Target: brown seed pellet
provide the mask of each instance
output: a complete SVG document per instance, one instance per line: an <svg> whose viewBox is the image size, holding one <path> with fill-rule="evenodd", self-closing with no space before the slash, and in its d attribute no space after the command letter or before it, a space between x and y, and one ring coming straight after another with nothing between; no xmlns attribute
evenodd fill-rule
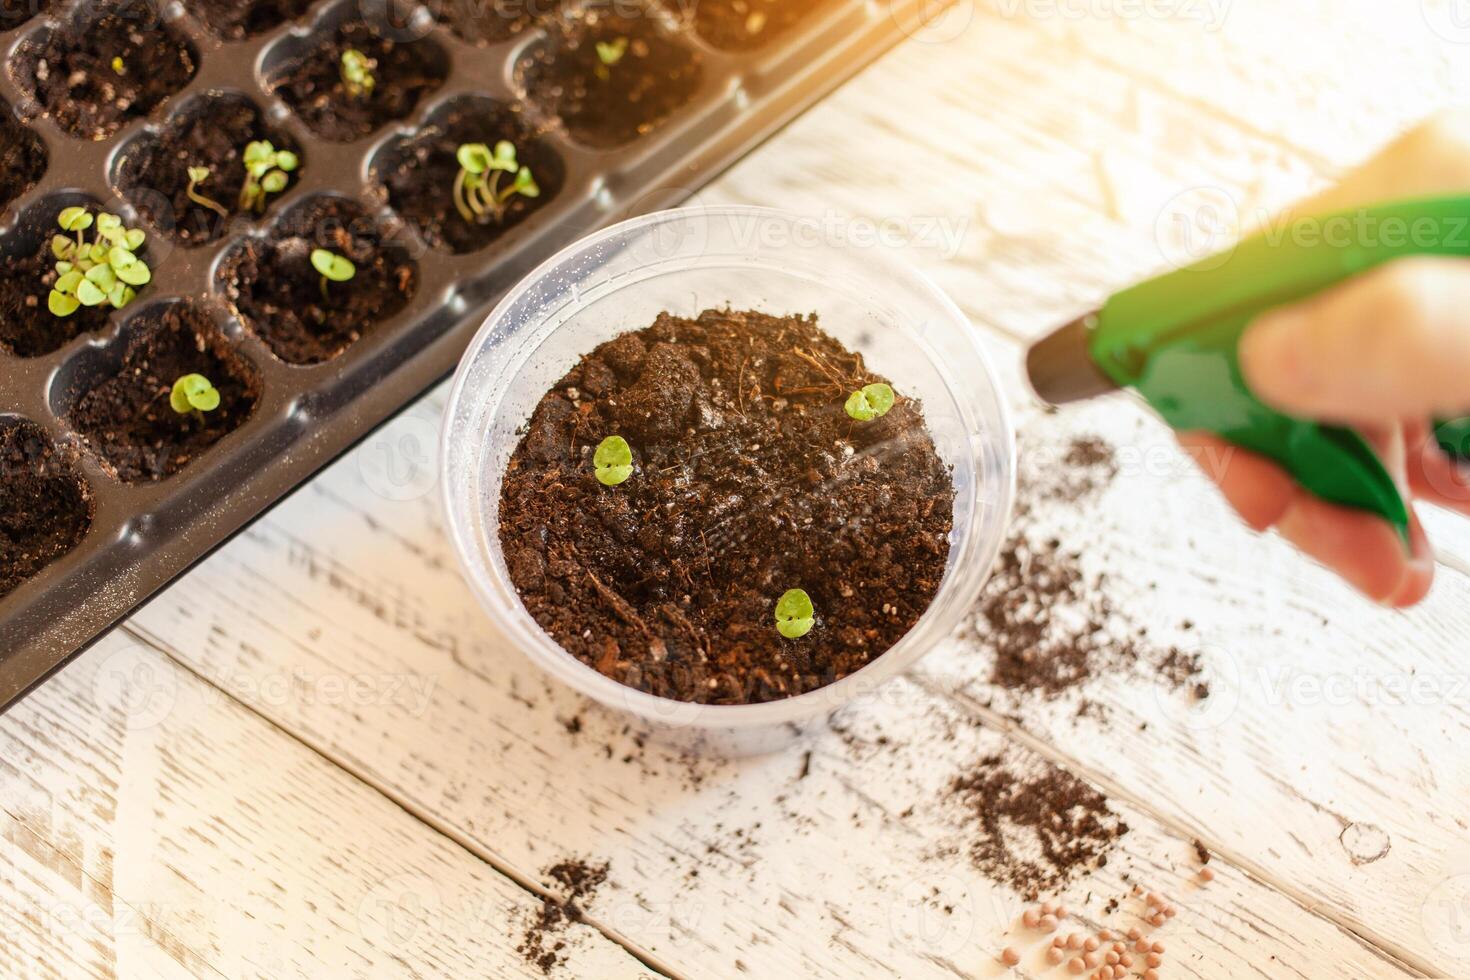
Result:
<svg viewBox="0 0 1470 980"><path fill-rule="evenodd" d="M1151 949L1154 953L1161 954L1165 953L1165 947L1162 941L1153 941L1151 944Z"/></svg>
<svg viewBox="0 0 1470 980"><path fill-rule="evenodd" d="M1119 961L1119 955L1115 952L1109 951L1104 956L1104 962L1109 966L1116 965Z"/></svg>
<svg viewBox="0 0 1470 980"><path fill-rule="evenodd" d="M1083 940L1082 936L1076 933L1072 933L1067 935L1065 942L1066 947L1072 950L1076 950L1083 947Z"/></svg>
<svg viewBox="0 0 1470 980"><path fill-rule="evenodd" d="M1086 968L1096 968L1101 964L1101 960L1097 953L1085 953L1082 959Z"/></svg>
<svg viewBox="0 0 1470 980"><path fill-rule="evenodd" d="M1040 913L1035 908L1025 910L1022 916L1022 922L1028 928L1034 929L1038 927L1040 922Z"/></svg>
<svg viewBox="0 0 1470 980"><path fill-rule="evenodd" d="M1156 968L1160 966L1162 962L1162 957L1157 953L1149 952L1146 957L1146 963L1151 968Z"/></svg>
<svg viewBox="0 0 1470 980"><path fill-rule="evenodd" d="M1062 949L1054 946L1049 949L1046 954L1046 959L1049 964L1053 965L1057 965L1061 963L1065 957L1065 955Z"/></svg>
<svg viewBox="0 0 1470 980"><path fill-rule="evenodd" d="M1147 969L1143 975L1143 980L1160 980L1160 975L1158 971L1154 969Z"/></svg>
<svg viewBox="0 0 1470 980"><path fill-rule="evenodd" d="M1015 966L1019 964L1021 959L1020 952L1013 947L1007 947L1001 953L1000 958L1003 963L1009 966Z"/></svg>
<svg viewBox="0 0 1470 980"><path fill-rule="evenodd" d="M1040 928L1047 932L1052 932L1056 930L1058 926L1057 918L1051 914L1043 914L1040 919Z"/></svg>
<svg viewBox="0 0 1470 980"><path fill-rule="evenodd" d="M1120 954L1119 959L1119 965L1126 969L1132 967L1134 963L1132 955L1125 952Z"/></svg>
<svg viewBox="0 0 1470 980"><path fill-rule="evenodd" d="M1213 881L1215 877L1215 872L1210 867L1203 867L1198 871L1198 876L1201 881L1207 883Z"/></svg>
<svg viewBox="0 0 1470 980"><path fill-rule="evenodd" d="M1095 937L1087 937L1082 945L1085 950L1089 952L1096 951L1100 945L1099 940Z"/></svg>
<svg viewBox="0 0 1470 980"><path fill-rule="evenodd" d="M1079 975L1083 973L1086 968L1086 965L1081 957L1073 957L1067 964L1067 968L1069 972L1075 975Z"/></svg>
<svg viewBox="0 0 1470 980"><path fill-rule="evenodd" d="M1130 940L1137 941L1141 939L1141 930L1136 927L1131 927L1127 933L1127 938Z"/></svg>

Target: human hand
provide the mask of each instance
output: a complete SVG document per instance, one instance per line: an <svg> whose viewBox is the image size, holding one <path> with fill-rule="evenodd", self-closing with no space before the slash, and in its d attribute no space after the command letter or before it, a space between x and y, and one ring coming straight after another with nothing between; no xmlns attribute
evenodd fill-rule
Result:
<svg viewBox="0 0 1470 980"><path fill-rule="evenodd" d="M1355 427L1375 448L1408 499L1417 498L1470 514L1470 471L1447 458L1434 439L1430 418L1470 416L1470 260L1426 257L1393 261L1300 303L1263 314L1246 331L1239 350L1245 381L1260 399L1284 413ZM1413 605L1425 597L1434 577L1434 555L1417 515L1412 513L1409 550L1391 524L1370 513L1327 503L1302 489L1274 462L1235 447L1211 433L1180 433L1180 442L1198 458L1224 461L1206 470L1247 524L1261 532L1272 527L1302 551L1327 565L1371 599L1396 608ZM1470 191L1470 110L1444 114L1418 127L1327 191L1292 209L1294 215L1326 214L1390 200Z"/></svg>

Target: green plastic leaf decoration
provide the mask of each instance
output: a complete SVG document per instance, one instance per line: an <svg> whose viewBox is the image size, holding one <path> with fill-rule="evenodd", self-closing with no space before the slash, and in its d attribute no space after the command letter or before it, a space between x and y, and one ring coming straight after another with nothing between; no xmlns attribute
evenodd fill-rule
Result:
<svg viewBox="0 0 1470 980"><path fill-rule="evenodd" d="M593 460L596 478L605 486L616 486L629 479L633 471L633 459L630 445L620 436L613 435L603 439L595 450Z"/></svg>
<svg viewBox="0 0 1470 980"><path fill-rule="evenodd" d="M895 394L892 388L884 383L873 383L865 386L861 389L852 393L847 400L845 407L846 413L852 418L858 421L869 421L887 414L895 402Z"/></svg>
<svg viewBox="0 0 1470 980"><path fill-rule="evenodd" d="M815 612L813 604L808 594L803 589L792 589L785 592L776 603L775 618L777 628L783 637L790 639L797 639L807 634L813 628Z"/></svg>

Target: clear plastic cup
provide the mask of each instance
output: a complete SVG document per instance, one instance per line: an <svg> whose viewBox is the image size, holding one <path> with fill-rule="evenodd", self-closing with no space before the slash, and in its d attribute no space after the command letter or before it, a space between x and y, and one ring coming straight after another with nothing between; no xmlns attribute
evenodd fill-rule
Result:
<svg viewBox="0 0 1470 980"><path fill-rule="evenodd" d="M656 737L717 754L747 754L778 749L841 706L869 695L931 650L958 626L987 578L1004 536L1014 492L1014 434L994 372L965 316L934 284L884 249L851 244L840 225L766 209L721 206L660 212L616 225L564 250L537 269L504 298L473 339L454 380L443 432L441 481L453 543L473 589L500 634L548 673L596 702L628 715ZM501 483L506 465L537 402L584 354L620 333L645 327L662 311L687 316L726 306L775 314L818 313L819 324L909 397L919 397L936 449L952 470L956 490L950 555L938 595L919 621L897 644L864 668L822 689L785 700L749 705L698 705L661 698L624 686L578 661L544 633L520 603L503 558L496 526Z"/></svg>

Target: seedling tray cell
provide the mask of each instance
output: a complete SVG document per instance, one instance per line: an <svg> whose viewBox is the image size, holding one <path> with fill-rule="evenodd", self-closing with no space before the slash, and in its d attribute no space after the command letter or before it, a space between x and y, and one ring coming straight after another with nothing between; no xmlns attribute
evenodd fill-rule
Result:
<svg viewBox="0 0 1470 980"><path fill-rule="evenodd" d="M438 0L424 7L374 0L4 1L0 13L0 263L0 561L0 711L451 370L474 331L507 288L563 246L611 222L676 203L913 29L931 4L923 0L757 0L737 16L723 0L670 0L500 4L489 0ZM49 245L60 209L78 204L110 212L148 234L142 253L154 277L124 309L85 308L62 320L47 311ZM470 227L445 206L457 143L511 141L540 183L540 197L515 199L498 225ZM146 452L127 441L157 439L158 412L126 379L174 370L192 346L218 378L229 412ZM238 208L243 145L262 138L300 158L285 187L256 208ZM344 101L335 67L345 46L361 48L379 63L370 104ZM315 246L351 257L359 274L324 291L302 269ZM187 166L198 156L212 175L196 189L229 211L228 220L185 194ZM608 82L637 95L629 112L609 111ZM302 329L315 303L332 329Z"/></svg>

